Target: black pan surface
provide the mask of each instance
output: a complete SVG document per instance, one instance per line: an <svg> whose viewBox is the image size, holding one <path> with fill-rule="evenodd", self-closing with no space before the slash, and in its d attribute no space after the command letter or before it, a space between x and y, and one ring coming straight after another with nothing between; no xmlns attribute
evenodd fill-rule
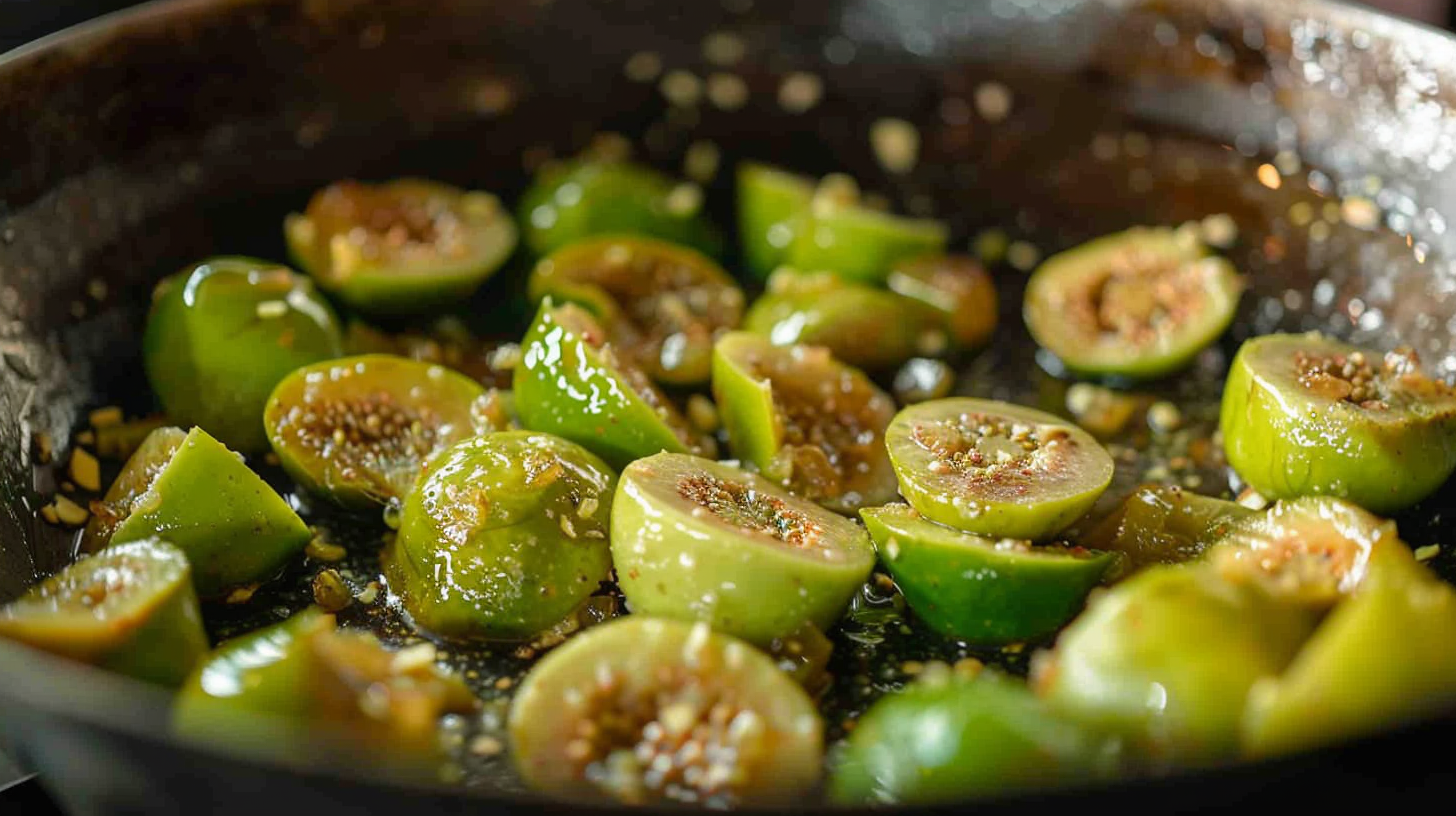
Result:
<svg viewBox="0 0 1456 816"><path fill-rule="evenodd" d="M230 251L283 258L279 219L328 180L420 174L493 190L512 200L542 157L572 154L607 132L624 135L642 158L675 170L693 145L714 144L725 168L745 156L817 172L847 170L906 209L947 218L961 247L992 229L1018 245L997 273L1005 319L993 345L964 370L957 390L1064 410L1066 383L1042 372L1016 315L1025 260L1131 223L1176 223L1224 213L1238 229L1231 255L1252 282L1235 330L1187 375L1148 390L1185 408L1187 436L1154 444L1134 430L1120 440L1119 488L1156 477L1215 493L1231 488L1221 468L1177 464L1185 446L1212 430L1224 363L1242 338L1278 329L1320 328L1373 346L1414 345L1432 370L1456 376L1456 280L1445 218L1456 215L1456 40L1348 7L1312 2L1092 2L1081 0L826 0L777 6L740 0L685 6L663 0L611 3L583 0L414 3L354 0L175 0L139 9L7 56L0 65L0 156L0 225L0 413L0 529L0 601L72 558L72 536L37 521L35 509L56 488L57 472L37 456L37 434L63 452L85 408L115 403L140 414L150 409L135 345L151 282L197 257ZM0 729L78 813L244 813L285 800L293 807L425 812L533 808L496 761L463 758L465 797L351 778L346 768L279 769L175 744L164 737L165 699L149 690L0 643ZM1275 789L1300 789L1312 801L1412 795L1456 781L1423 747L1456 736L1451 718L1319 754L1111 788L985 803L1009 811L1104 803L1209 810ZM899 662L966 652L894 626L848 625L836 640L834 722L904 681ZM867 134L883 116L910 121L921 135L920 161L910 174L889 174L876 160ZM214 622L216 636L278 616L301 602L302 572ZM1412 545L1441 543L1456 485L1398 519ZM513 334L508 287L491 286L462 311L478 329ZM525 665L508 657L460 654L485 694ZM727 224L731 173L720 172L708 195ZM402 638L388 613L353 621ZM1027 654L975 653L1019 671ZM1432 564L1451 578L1456 547L1445 547ZM364 545L349 566L366 579L373 563Z"/></svg>

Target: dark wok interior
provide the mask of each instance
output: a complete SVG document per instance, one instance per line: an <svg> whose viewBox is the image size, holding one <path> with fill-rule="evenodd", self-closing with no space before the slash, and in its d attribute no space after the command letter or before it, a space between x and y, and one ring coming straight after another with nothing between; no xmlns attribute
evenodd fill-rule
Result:
<svg viewBox="0 0 1456 816"><path fill-rule="evenodd" d="M1252 284L1234 332L1187 377L1159 387L1206 424L1226 356L1243 337L1278 329L1319 328L1379 347L1411 343L1434 372L1456 376L1456 271L1445 219L1456 212L1456 41L1342 5L1310 2L1083 2L1079 0L816 0L791 4L560 0L441 0L428 6L387 0L173 0L11 56L0 72L0 378L0 510L0 602L72 558L72 535L42 523L35 513L59 477L35 455L38 433L63 452L86 407L117 403L138 414L150 408L135 341L153 280L205 255L238 252L283 259L280 219L317 187L340 177L432 176L514 197L541 156L574 154L604 130L630 137L640 157L674 170L691 144L709 139L723 152L722 167L748 156L814 172L847 171L912 211L928 210L951 222L959 248L989 227L1048 252L1131 223L1175 223L1226 212L1240 228L1232 255ZM56 795L79 812L252 812L283 795L292 807L410 807L413 812L480 811L481 802L349 779L332 772L274 769L170 743L161 735L165 700L152 691L0 644L0 733L46 774ZM1359 769L1325 796L1410 795L1455 781L1421 747L1456 734L1452 719L1320 754L1090 793L1215 808L1271 786L1325 780L1335 767ZM973 364L961 390L1034 402L1060 386L1032 372L1034 346L1012 318L991 349ZM920 163L906 176L887 175L869 146L871 122L897 116L918 126ZM656 81L629 78L625 65L645 51L707 83L695 104L669 104ZM1441 542L1456 489L1450 486L1398 521L1412 545ZM818 80L823 95L808 113L784 109L780 88L797 71ZM745 46L740 62L718 66L704 56L705 36L727 32ZM490 285L464 311L488 331L508 290ZM715 75L736 77L747 91L746 105L729 111L712 94ZM732 173L720 172L708 195L722 223L729 223ZM1007 316L1020 300L1016 270L998 270ZM1074 793L987 806L1052 808ZM1432 564L1449 578L1456 573L1456 547L1446 547ZM1142 459L1118 474L1125 488L1156 463ZM994 97L1006 90L1012 103L1002 116ZM1277 165L1278 189L1257 168Z"/></svg>

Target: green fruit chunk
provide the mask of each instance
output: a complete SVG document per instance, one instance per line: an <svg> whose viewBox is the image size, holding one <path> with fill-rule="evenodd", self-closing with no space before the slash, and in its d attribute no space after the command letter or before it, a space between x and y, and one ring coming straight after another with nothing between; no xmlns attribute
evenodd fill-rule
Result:
<svg viewBox="0 0 1456 816"><path fill-rule="evenodd" d="M384 554L384 567L391 586L418 627L444 637L495 640L527 640L569 617L609 576L611 564L607 534L616 476L602 461L576 444L540 432L504 431L468 439L442 452L429 463L418 485L404 501L398 533Z"/></svg>
<svg viewBox="0 0 1456 816"><path fill-rule="evenodd" d="M308 714L309 659L301 644L314 634L334 629L334 617L312 607L286 620L224 642L192 673L174 703L173 728L187 737L228 741L245 741L252 734L267 728L258 715L301 718Z"/></svg>
<svg viewBox="0 0 1456 816"><path fill-rule="evenodd" d="M314 748L332 748L352 760L389 765L391 770L416 770L438 757L437 720L446 712L470 712L476 702L459 678L439 671L431 659L413 660L385 649L369 634L336 631L334 617L313 606L284 621L225 642L190 676L173 705L172 728L181 736L254 755L300 762L319 761Z"/></svg>
<svg viewBox="0 0 1456 816"><path fill-rule="evenodd" d="M546 655L527 675L512 702L508 720L514 764L523 778L535 789L573 798L606 798L628 803L675 802L717 807L803 803L819 783L823 754L823 722L807 694L766 655L741 640L711 632L707 625L632 616L592 628Z"/></svg>
<svg viewBox="0 0 1456 816"><path fill-rule="evenodd" d="M830 797L841 804L922 804L945 803L1021 790L1041 789L1091 780L1105 775L1111 754L1103 740L1061 715L1031 694L1021 682L991 673L966 679L940 664L900 692L884 697L859 719L831 776Z"/></svg>
<svg viewBox="0 0 1456 816"><path fill-rule="evenodd" d="M765 646L809 623L825 631L835 624L874 567L874 551L863 529L850 520L787 493L757 475L693 456L663 453L634 462L623 471L613 506L611 548L620 586L633 613L709 623L713 629Z"/></svg>
<svg viewBox="0 0 1456 816"><path fill-rule="evenodd" d="M845 278L871 283L882 283L898 262L919 256L943 252L948 240L948 229L939 221L898 216L863 205L857 184L848 175L832 174L819 181L752 162L740 166L737 178L737 205L742 248L746 265L753 274L762 279L779 266L786 265L810 272L830 272Z"/></svg>
<svg viewBox="0 0 1456 816"><path fill-rule="evenodd" d="M886 443L904 497L924 517L964 531L999 538L1046 540L1085 514L1110 483L1114 467L1111 457L1087 432L1040 411L996 401L962 398L927 401L901 410L886 431Z"/></svg>
<svg viewBox="0 0 1456 816"><path fill-rule="evenodd" d="M309 280L280 265L241 256L207 259L157 284L142 341L145 367L153 392L172 421L185 426L199 425L231 447L251 454L266 450L267 438L258 420L269 394L279 381L296 367L339 356L341 349L340 331L333 311Z"/></svg>
<svg viewBox="0 0 1456 816"><path fill-rule="evenodd" d="M1290 753L1374 733L1450 710L1456 702L1456 592L1411 559L1400 569L1372 573L1353 595L1335 607L1281 677L1264 679L1251 691L1243 731L1245 753L1257 756Z"/></svg>
<svg viewBox="0 0 1456 816"><path fill-rule="evenodd" d="M949 346L948 334L939 315L921 302L876 287L845 281L830 273L802 273L784 266L769 278L767 292L752 304L744 321L743 330L768 338L774 345L806 344L825 347L839 360L858 367L877 370L892 368L917 355L933 355L945 352Z"/></svg>
<svg viewBox="0 0 1456 816"><path fill-rule="evenodd" d="M517 240L516 225L495 196L484 192L466 191L434 181L405 178L374 185L350 181L337 182L315 193L303 214L290 214L285 221L285 235L293 258L325 289L355 308L372 314L392 316L418 314L449 307L473 293L511 255Z"/></svg>
<svg viewBox="0 0 1456 816"><path fill-rule="evenodd" d="M807 271L829 271L845 278L871 283L882 283L899 262L925 255L943 253L950 235L946 226L937 220L904 217L868 207L862 203L857 185L847 176L835 174L823 178L817 186L807 214L802 217L784 260L787 265Z"/></svg>
<svg viewBox="0 0 1456 816"><path fill-rule="evenodd" d="M195 593L191 585L189 563L181 550L157 539L147 539L121 544L72 564L53 577L45 578L14 602L0 608L0 637L12 639L36 648L154 683L178 686L209 648Z"/></svg>
<svg viewBox="0 0 1456 816"><path fill-rule="evenodd" d="M1116 561L1114 555L1072 547L1033 546L1028 542L1009 539L994 540L964 533L925 519L905 504L860 510L881 560L889 570L912 610L938 633L975 643L1004 643L1030 640L1053 633L1081 609L1086 597Z"/></svg>
<svg viewBox="0 0 1456 816"><path fill-rule="evenodd" d="M162 428L152 432L126 464L98 508L83 539L83 550L95 551L103 547L160 536L183 551L191 565L192 581L201 598L218 598L238 587L259 583L276 575L309 542L311 532L288 503L231 451L198 427L185 434L177 428Z"/></svg>
<svg viewBox="0 0 1456 816"><path fill-rule="evenodd" d="M110 543L118 526L127 519L139 497L146 493L157 477L168 464L188 434L179 428L164 426L149 431L127 459L114 482L110 485L101 502L92 507L92 514L81 537L80 551L84 553L97 553Z"/></svg>
<svg viewBox="0 0 1456 816"><path fill-rule="evenodd" d="M615 348L628 357L656 381L671 385L698 385L710 378L712 344L720 334L737 326L743 315L744 295L729 275L710 259L690 249L652 239L627 236L610 236L583 240L561 248L538 263L530 275L529 294L536 301L550 296L557 302L573 302L592 313Z"/></svg>
<svg viewBox="0 0 1456 816"><path fill-rule="evenodd" d="M1456 468L1456 389L1421 372L1415 352L1405 348L1380 356L1316 334L1263 336L1244 342L1234 361L1224 390L1220 422L1228 462L1248 484L1271 499L1323 494L1346 498L1378 514L1399 511L1433 492Z"/></svg>
<svg viewBox="0 0 1456 816"><path fill-rule="evenodd" d="M1092 376L1119 376L1138 379L1159 377L1187 366L1200 351L1218 338L1233 320L1243 284L1235 269L1224 259L1208 255L1205 247L1191 234L1167 228L1139 227L1098 239L1048 258L1032 275L1025 292L1024 317L1033 338L1075 373Z"/></svg>
<svg viewBox="0 0 1456 816"><path fill-rule="evenodd" d="M1151 565L1183 563L1198 557L1210 546L1222 540L1240 520L1257 515L1255 511L1236 503L1194 493L1175 486L1145 485L1134 492L1110 515L1078 541L1090 549L1119 553L1123 560L1123 572L1130 573Z"/></svg>
<svg viewBox="0 0 1456 816"><path fill-rule="evenodd" d="M388 355L362 355L302 367L285 378L272 393L263 417L269 440L286 471L308 492L346 507L365 508L404 497L412 488L424 463L438 452L463 439L490 430L496 423L486 391L476 382L444 367Z"/></svg>
<svg viewBox="0 0 1456 816"><path fill-rule="evenodd" d="M1290 602L1325 608L1355 591L1373 573L1381 571L1402 571L1416 562L1409 548L1398 538L1395 524L1376 517L1347 501L1325 497L1312 497L1279 502L1271 510L1233 525L1228 535L1206 553L1208 559L1225 580L1257 583L1270 593Z"/></svg>
<svg viewBox="0 0 1456 816"><path fill-rule="evenodd" d="M987 344L997 325L999 309L996 289L985 269L977 260L961 255L926 255L909 259L894 266L886 282L891 291L923 303L938 312L944 321L952 344L962 349L975 349Z"/></svg>
<svg viewBox="0 0 1456 816"><path fill-rule="evenodd" d="M672 179L652 169L625 161L579 160L571 163L549 165L541 170L523 195L517 208L528 248L537 256L544 256L586 237L608 234L630 234L657 238L693 248L713 257L722 253L722 238L703 213L704 194L697 185Z"/></svg>
<svg viewBox="0 0 1456 816"><path fill-rule="evenodd" d="M662 451L714 453L712 440L698 436L672 402L608 340L608 334L588 312L570 303L558 306L547 298L522 343L522 356L513 373L516 409L523 425L530 429L550 433L578 443L618 468L636 459Z"/></svg>
<svg viewBox="0 0 1456 816"><path fill-rule="evenodd" d="M1034 686L1051 704L1079 721L1124 736L1154 766L1197 764L1226 758L1237 752L1241 720L1248 692L1259 678L1281 673L1314 628L1318 615L1301 607L1281 603L1254 586L1224 582L1207 570L1184 566L1151 567L1092 600L1087 610L1061 634L1053 651L1034 666Z"/></svg>
<svg viewBox="0 0 1456 816"><path fill-rule="evenodd" d="M765 279L784 262L798 232L806 221L814 196L814 183L811 179L754 162L743 162L738 167L736 177L736 195L738 227L743 262L754 278Z"/></svg>
<svg viewBox="0 0 1456 816"><path fill-rule="evenodd" d="M859 371L835 360L826 348L811 346L774 346L768 339L744 332L731 332L719 340L714 351L713 390L734 454L775 483L838 512L852 513L862 506L887 502L895 496L895 480L884 445L884 430L894 411L892 400Z"/></svg>

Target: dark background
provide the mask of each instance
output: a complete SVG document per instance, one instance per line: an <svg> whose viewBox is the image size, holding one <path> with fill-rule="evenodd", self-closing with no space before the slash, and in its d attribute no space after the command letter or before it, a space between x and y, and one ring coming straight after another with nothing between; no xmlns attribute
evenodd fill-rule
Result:
<svg viewBox="0 0 1456 816"><path fill-rule="evenodd" d="M0 0L0 53L56 30L108 12L139 4L139 0ZM1370 4L1452 27L1453 15L1441 12L1442 0L1368 0ZM422 7L428 8L429 0L421 0Z"/></svg>
<svg viewBox="0 0 1456 816"><path fill-rule="evenodd" d="M138 4L138 0L0 0L0 53L16 47L53 31L114 10Z"/></svg>

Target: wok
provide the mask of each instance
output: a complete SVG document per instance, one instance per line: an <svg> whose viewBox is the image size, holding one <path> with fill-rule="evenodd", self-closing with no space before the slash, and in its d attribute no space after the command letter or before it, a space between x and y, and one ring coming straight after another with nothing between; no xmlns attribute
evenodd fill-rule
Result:
<svg viewBox="0 0 1456 816"><path fill-rule="evenodd" d="M540 156L572 154L603 130L628 135L648 159L675 168L690 144L710 139L730 162L745 155L815 172L847 170L912 210L931 209L950 220L960 244L990 226L1046 251L1136 222L1171 223L1226 212L1240 230L1232 254L1252 284L1234 332L1198 364L1211 373L1161 388L1194 402L1217 394L1217 372L1240 338L1277 329L1319 328L1377 346L1411 343L1440 375L1456 375L1456 237L1446 226L1456 209L1456 39L1335 2L1235 0L801 0L795 3L550 0L169 0L86 24L0 58L0 602L72 558L72 536L38 521L37 510L61 477L38 453L42 435L64 451L86 407L107 404L149 409L135 340L154 279L206 254L239 252L283 258L279 219L330 179L418 174L516 195ZM463 790L408 786L334 766L273 765L178 743L166 735L164 694L0 641L0 733L74 814L255 814L280 806L307 812L543 812L551 805L477 781ZM1456 736L1454 715L1320 752L1124 784L979 802L986 812L1037 812L1074 805L1212 811L1295 793L1303 806L1422 803L1456 784L1445 749ZM963 389L1020 398L1054 380L1032 377L1034 347L1015 324L972 367ZM881 116L916 124L921 158L913 172L893 176L876 161L867 133ZM1450 487L1398 520L1411 544L1437 543L1450 529ZM717 207L728 199L731 173L720 173L708 194ZM1016 310L1016 273L1001 273L1007 316ZM650 67L674 73L667 100ZM1451 546L1433 563L1451 576Z"/></svg>

